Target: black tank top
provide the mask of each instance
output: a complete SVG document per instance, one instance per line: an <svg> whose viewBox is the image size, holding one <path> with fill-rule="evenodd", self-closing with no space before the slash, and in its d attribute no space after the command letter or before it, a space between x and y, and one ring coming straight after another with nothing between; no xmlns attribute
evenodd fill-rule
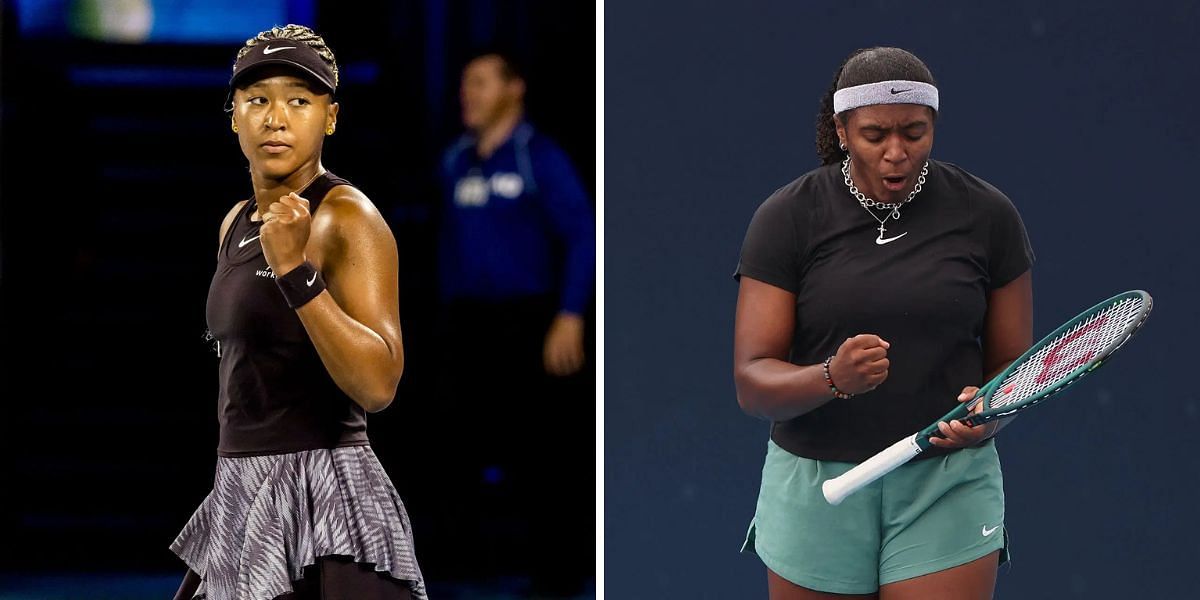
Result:
<svg viewBox="0 0 1200 600"><path fill-rule="evenodd" d="M218 456L246 456L368 444L365 411L333 382L295 311L288 306L266 261L258 236L261 223L250 220L257 206L252 197L229 227L220 250L216 272L210 286L206 308L207 327L218 344L220 390L218 408L220 430ZM310 211L315 215L323 198L334 186L351 184L327 171L298 193L310 201Z"/></svg>

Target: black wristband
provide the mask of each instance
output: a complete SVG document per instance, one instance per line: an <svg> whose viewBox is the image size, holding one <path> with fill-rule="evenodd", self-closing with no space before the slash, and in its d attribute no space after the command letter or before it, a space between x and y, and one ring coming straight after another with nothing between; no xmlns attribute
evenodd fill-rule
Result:
<svg viewBox="0 0 1200 600"><path fill-rule="evenodd" d="M290 308L297 309L313 299L326 289L326 285L319 271L318 272L310 262L306 261L299 266L283 275L277 275L276 282Z"/></svg>

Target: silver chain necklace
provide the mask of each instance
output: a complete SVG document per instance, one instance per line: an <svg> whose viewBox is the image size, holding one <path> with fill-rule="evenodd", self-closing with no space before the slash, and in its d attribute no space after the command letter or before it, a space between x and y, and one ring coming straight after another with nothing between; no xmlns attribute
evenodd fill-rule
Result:
<svg viewBox="0 0 1200 600"><path fill-rule="evenodd" d="M920 192L928 174L928 161L925 162L916 184L905 200L899 203L881 203L867 197L857 189L851 178L849 169L850 158L848 154L842 164L842 173L846 184L859 203L880 225L878 229L879 235L875 241L876 245L884 245L905 236L907 232L888 238L884 238L884 234L887 230L885 224L888 219L898 221L900 217L900 208L913 200L916 194ZM882 220L873 212L872 208L891 210Z"/></svg>

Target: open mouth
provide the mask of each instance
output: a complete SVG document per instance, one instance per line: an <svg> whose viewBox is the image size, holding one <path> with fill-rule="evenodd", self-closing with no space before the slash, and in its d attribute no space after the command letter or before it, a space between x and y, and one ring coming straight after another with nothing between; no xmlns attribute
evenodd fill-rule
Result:
<svg viewBox="0 0 1200 600"><path fill-rule="evenodd" d="M885 188L891 191L898 191L902 190L907 179L905 176L885 176L883 179Z"/></svg>

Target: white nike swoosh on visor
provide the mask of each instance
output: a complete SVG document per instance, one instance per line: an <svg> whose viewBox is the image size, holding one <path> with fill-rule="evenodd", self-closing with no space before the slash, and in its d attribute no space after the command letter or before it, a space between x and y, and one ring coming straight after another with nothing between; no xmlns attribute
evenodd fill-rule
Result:
<svg viewBox="0 0 1200 600"><path fill-rule="evenodd" d="M260 234L250 238L244 238L240 243L239 241L238 247L241 248L253 241L258 239L262 235Z"/></svg>
<svg viewBox="0 0 1200 600"><path fill-rule="evenodd" d="M985 525L982 529L982 535L986 537L989 536L997 530L1001 526L996 526L989 529Z"/></svg>
<svg viewBox="0 0 1200 600"><path fill-rule="evenodd" d="M263 51L263 55L268 55L279 51L297 48L295 47L284 47L270 48L268 45Z"/></svg>

